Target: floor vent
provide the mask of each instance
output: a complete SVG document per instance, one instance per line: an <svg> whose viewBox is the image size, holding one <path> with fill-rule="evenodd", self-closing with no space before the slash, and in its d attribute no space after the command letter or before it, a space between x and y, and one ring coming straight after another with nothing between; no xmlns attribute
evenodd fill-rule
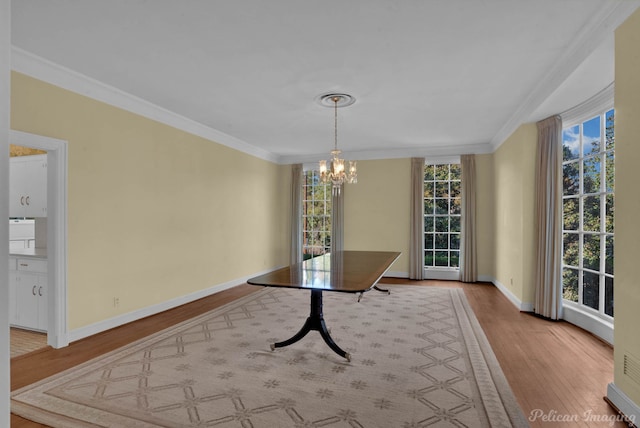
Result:
<svg viewBox="0 0 640 428"><path fill-rule="evenodd" d="M640 362L634 358L627 354L624 354L624 369L623 373L636 383L636 384L640 385Z"/></svg>

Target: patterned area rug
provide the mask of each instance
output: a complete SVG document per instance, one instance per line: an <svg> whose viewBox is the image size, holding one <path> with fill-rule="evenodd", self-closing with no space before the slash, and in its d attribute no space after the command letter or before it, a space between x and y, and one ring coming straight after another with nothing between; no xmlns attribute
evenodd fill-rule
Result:
<svg viewBox="0 0 640 428"><path fill-rule="evenodd" d="M294 345L272 351L268 344L289 338L302 326L309 312L310 291L266 288L208 313L163 331L67 371L12 393L12 411L26 418L55 427L268 427L400 427L404 428L429 426L486 427L529 426L461 289L392 285L390 295L374 291L367 292L359 303L355 294L324 292L324 317L332 336L338 345L351 354L350 362L334 353L314 330Z"/></svg>

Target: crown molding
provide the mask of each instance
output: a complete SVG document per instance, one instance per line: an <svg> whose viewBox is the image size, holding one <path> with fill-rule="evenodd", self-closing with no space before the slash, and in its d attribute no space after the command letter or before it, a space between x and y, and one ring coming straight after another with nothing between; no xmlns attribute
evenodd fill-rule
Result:
<svg viewBox="0 0 640 428"><path fill-rule="evenodd" d="M614 83L612 83L592 97L578 105L564 112L560 113L563 127L569 127L580 123L592 117L600 114L604 111L614 108L614 91L615 87Z"/></svg>
<svg viewBox="0 0 640 428"><path fill-rule="evenodd" d="M604 2L599 13L594 13L591 20L584 25L581 34L577 35L567 49L563 51L559 60L549 71L545 77L537 83L524 101L515 111L511 117L497 133L491 141L492 151L497 150L502 143L523 123L527 122L530 116L540 104L548 98L592 52L594 46L598 46L604 39L606 35L612 32L637 9L640 4L636 1L620 1L616 2Z"/></svg>
<svg viewBox="0 0 640 428"><path fill-rule="evenodd" d="M173 127L253 156L262 159L272 162L277 162L278 156L249 144L237 138L180 115L116 88L33 54L12 45L12 70L79 94L105 103Z"/></svg>

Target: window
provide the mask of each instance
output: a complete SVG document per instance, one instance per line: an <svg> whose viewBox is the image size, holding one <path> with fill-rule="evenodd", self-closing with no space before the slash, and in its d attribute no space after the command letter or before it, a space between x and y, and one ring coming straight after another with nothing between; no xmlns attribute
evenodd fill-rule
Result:
<svg viewBox="0 0 640 428"><path fill-rule="evenodd" d="M575 304L580 308L605 318L613 317L613 298L614 276L613 266L614 244L614 110L606 112L563 130L563 294L564 299Z"/></svg>
<svg viewBox="0 0 640 428"><path fill-rule="evenodd" d="M441 164L437 165L424 165L424 243L425 253L424 258L425 276L431 270L437 269L459 271L461 231L461 173L460 164Z"/></svg>
<svg viewBox="0 0 640 428"><path fill-rule="evenodd" d="M305 171L303 182L303 208L302 217L303 241L303 260L330 252L331 242L331 184L325 184L321 182L319 172L317 171Z"/></svg>

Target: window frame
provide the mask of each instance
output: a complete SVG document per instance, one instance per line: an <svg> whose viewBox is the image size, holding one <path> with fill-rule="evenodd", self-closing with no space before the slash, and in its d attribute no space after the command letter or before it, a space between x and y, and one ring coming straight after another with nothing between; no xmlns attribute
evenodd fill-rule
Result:
<svg viewBox="0 0 640 428"><path fill-rule="evenodd" d="M461 164L459 156L453 157L426 159L423 169L423 213L424 222L422 235L423 243L423 255L422 259L423 275L425 279L444 279L455 280L459 279L462 254L462 178L461 170L458 174L458 179L451 179L451 165L457 165L460 170ZM438 218L447 218L447 230L440 233L447 235L447 248L440 251L447 251L447 266L439 266L435 264L437 259L435 253L439 250L436 246L436 237L438 233L436 226ZM438 179L434 173L433 180L426 180L427 167L436 166L449 165L449 175L446 180ZM437 212L437 199L447 199L448 212L445 214ZM437 191L438 183L447 183L447 198L438 198ZM426 183L433 183L433 197L427 198ZM458 197L451 198L452 183L458 183ZM452 199L459 199L458 213L452 213ZM433 208L431 213L426 213L427 199L433 199ZM452 218L458 218L458 231L451 231ZM428 251L432 252L433 264L427 266L426 262ZM452 253L457 253L457 266L452 266ZM452 247L452 236L457 236L457 248ZM428 230L428 217L433 218L433 227ZM432 239L433 244L431 248L427 248L427 241Z"/></svg>
<svg viewBox="0 0 640 428"><path fill-rule="evenodd" d="M607 243L610 238L614 248L615 230L607 231L607 210L610 196L615 208L615 195L614 182L609 189L607 178L607 169L615 164L607 159L611 155L615 161L615 143L608 149L607 134L608 118L610 114L615 117L613 106L608 103L599 107L596 113L593 108L584 114L575 116L572 121L563 124L562 145L564 147L566 131L578 127L578 156L567 160L562 155L561 177L565 180L564 170L567 166L578 165L578 192L566 195L564 185L562 191L562 254L561 263L563 275L563 304L566 308L585 313L601 320L612 330L614 316L613 303L610 307L612 314L607 314L607 278L614 280L615 272L611 268L611 274L607 270ZM597 153L585 152L585 146L589 137L585 137L584 126L596 118L599 118L599 134L600 146ZM598 288L597 309L584 302L584 288L585 274L598 275ZM585 223L585 201L592 198L598 198L597 203L599 209L598 231L590 230ZM585 189L585 167L590 160L597 160L599 166L599 189ZM585 238L590 239L597 236L599 249L597 270L594 266L585 266ZM564 275L565 269L577 272L577 302L565 298ZM565 237L576 236L578 250L577 256L578 265L566 264L565 252L567 247ZM576 228L566 228L565 203L572 200L577 201L578 223ZM612 281L610 294L613 302L614 281ZM615 166L612 180L615 181ZM594 329L582 326L590 331Z"/></svg>
<svg viewBox="0 0 640 428"><path fill-rule="evenodd" d="M302 237L302 260L324 254L329 253L331 249L332 196L331 183L322 183L320 179L320 174L318 170L314 168L303 168L302 193L301 225ZM323 207L321 215L308 213L307 211L308 203L319 204ZM320 217L324 220L316 224L322 224L323 228L318 228L313 226L309 227L309 217ZM319 194L313 190L311 193L312 198L308 199L309 194L307 191L309 187L324 188L324 192L318 192L322 194L323 198L314 198ZM316 244L315 234L325 238L325 241L319 245ZM311 177L312 184L308 181Z"/></svg>

